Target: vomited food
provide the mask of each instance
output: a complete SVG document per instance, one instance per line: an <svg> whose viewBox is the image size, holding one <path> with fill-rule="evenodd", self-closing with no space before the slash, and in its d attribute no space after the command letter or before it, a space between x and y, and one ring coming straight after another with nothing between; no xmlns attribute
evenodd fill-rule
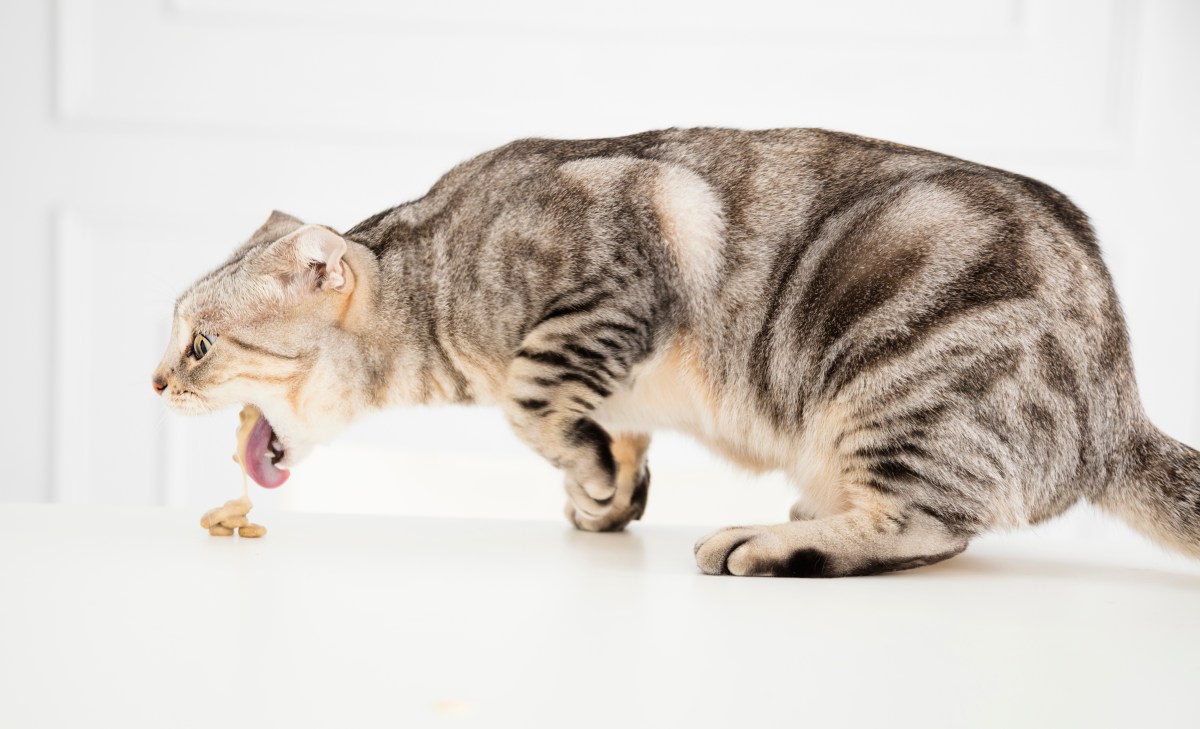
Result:
<svg viewBox="0 0 1200 729"><path fill-rule="evenodd" d="M267 530L263 525L251 523L247 516L253 505L248 496L247 462L247 448L253 438L260 437L261 424L266 422L260 410L255 405L245 405L240 414L240 423L237 435L237 450L232 459L242 467L243 495L205 513L200 520L201 527L207 529L212 536L231 536L236 528L240 537L253 538L264 536Z"/></svg>
<svg viewBox="0 0 1200 729"><path fill-rule="evenodd" d="M247 497L243 496L226 502L223 506L210 510L203 515L200 522L201 527L209 530L210 534L214 536L231 536L236 528L242 537L257 537L265 534L265 528L260 525L250 523L247 516L253 505Z"/></svg>

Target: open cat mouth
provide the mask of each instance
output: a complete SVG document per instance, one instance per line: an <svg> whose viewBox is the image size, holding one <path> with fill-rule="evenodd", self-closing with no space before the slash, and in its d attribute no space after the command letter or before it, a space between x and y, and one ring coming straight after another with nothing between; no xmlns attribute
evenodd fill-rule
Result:
<svg viewBox="0 0 1200 729"><path fill-rule="evenodd" d="M256 483L265 488L276 488L282 485L291 474L288 470L278 468L278 464L286 454L286 450L265 416L260 416L253 426L246 443L244 459L247 473Z"/></svg>

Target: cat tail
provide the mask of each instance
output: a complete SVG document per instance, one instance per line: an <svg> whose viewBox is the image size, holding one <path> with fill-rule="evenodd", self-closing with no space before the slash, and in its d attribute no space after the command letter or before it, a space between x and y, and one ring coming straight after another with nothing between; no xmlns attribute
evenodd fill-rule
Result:
<svg viewBox="0 0 1200 729"><path fill-rule="evenodd" d="M1159 544L1195 557L1200 557L1200 452L1166 435L1148 422L1129 438L1112 480L1097 502L1099 506L1117 515L1133 527Z"/></svg>

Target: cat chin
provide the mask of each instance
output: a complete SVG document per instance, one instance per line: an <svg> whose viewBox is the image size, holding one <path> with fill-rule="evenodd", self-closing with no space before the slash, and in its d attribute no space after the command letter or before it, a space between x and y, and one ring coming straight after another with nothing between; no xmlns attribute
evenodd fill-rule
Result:
<svg viewBox="0 0 1200 729"><path fill-rule="evenodd" d="M315 445L313 442L297 433L298 429L291 418L283 417L271 418L273 410L263 408L264 416L271 426L275 438L279 440L283 447L284 455L276 465L278 468L288 470L305 459Z"/></svg>
<svg viewBox="0 0 1200 729"><path fill-rule="evenodd" d="M184 392L177 394L173 394L167 401L168 407L179 413L187 415L204 415L212 412L217 409L210 403L196 394L188 392Z"/></svg>
<svg viewBox="0 0 1200 729"><path fill-rule="evenodd" d="M283 422L278 425L273 424L276 435L284 446L284 455L277 465L279 468L290 469L305 460L318 442L311 437L311 433L298 432L291 422Z"/></svg>

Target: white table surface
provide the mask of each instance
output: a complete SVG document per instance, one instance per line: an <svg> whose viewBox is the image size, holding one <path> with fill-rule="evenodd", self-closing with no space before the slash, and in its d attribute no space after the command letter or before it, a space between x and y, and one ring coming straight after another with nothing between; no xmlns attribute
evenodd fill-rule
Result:
<svg viewBox="0 0 1200 729"><path fill-rule="evenodd" d="M254 513L271 531L263 540L211 537L197 526L198 512L169 509L2 505L0 513L0 723L6 727L370 726L589 727L643 726L1200 727L1200 566L1184 560L1013 537L988 541L941 565L890 576L828 580L709 578L696 572L690 546L705 529L636 524L625 534L583 534L556 523Z"/></svg>

